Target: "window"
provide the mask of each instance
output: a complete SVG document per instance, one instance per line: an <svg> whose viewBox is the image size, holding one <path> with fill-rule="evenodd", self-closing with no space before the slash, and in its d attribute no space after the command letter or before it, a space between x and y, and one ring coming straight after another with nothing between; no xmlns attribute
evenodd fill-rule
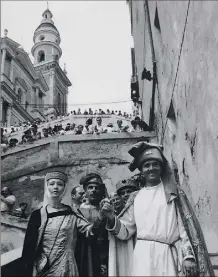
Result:
<svg viewBox="0 0 218 277"><path fill-rule="evenodd" d="M22 100L22 92L20 88L18 90L18 100L20 104Z"/></svg>
<svg viewBox="0 0 218 277"><path fill-rule="evenodd" d="M40 38L41 41L45 39L45 36L43 35L41 35Z"/></svg>
<svg viewBox="0 0 218 277"><path fill-rule="evenodd" d="M43 50L40 50L38 53L38 62L42 62L45 61L45 54Z"/></svg>
<svg viewBox="0 0 218 277"><path fill-rule="evenodd" d="M4 73L9 79L10 77L11 63L11 57L9 57L6 53L5 64L4 69Z"/></svg>

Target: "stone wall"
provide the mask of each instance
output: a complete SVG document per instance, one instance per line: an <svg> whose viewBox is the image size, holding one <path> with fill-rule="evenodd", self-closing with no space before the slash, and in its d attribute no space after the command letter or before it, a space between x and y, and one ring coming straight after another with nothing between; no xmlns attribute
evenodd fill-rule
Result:
<svg viewBox="0 0 218 277"><path fill-rule="evenodd" d="M20 218L10 215L2 213L1 216L1 254L3 254L12 250L15 249L22 247L26 229L27 227L27 219L24 219Z"/></svg>
<svg viewBox="0 0 218 277"><path fill-rule="evenodd" d="M15 149L2 155L2 186L6 186L10 187L17 198L17 206L22 202L27 202L29 207L29 212L40 204L43 198L44 184L44 177L47 171L55 168L64 170L68 174L69 180L69 192L73 186L78 185L80 178L85 174L91 172L98 172L102 177L106 185L109 192L115 191L115 184L121 179L134 175L128 169L128 165L131 160L131 156L127 153L133 144L140 140L155 139L155 134L148 132L141 132L136 133L102 134L97 136L91 135L71 135L61 136L37 145L31 145L26 148ZM64 203L70 204L70 195L68 192Z"/></svg>
<svg viewBox="0 0 218 277"><path fill-rule="evenodd" d="M218 191L217 181L218 177L218 126L217 122L218 100L218 84L217 80L218 64L217 46L218 42L218 23L217 19L218 5L217 1L148 1L151 28L152 40L147 29L149 19L147 9L144 15L146 29L142 26L140 31L134 32L138 34L133 40L144 44L143 35L145 30L146 43L153 46L154 56L157 66L157 75L158 83L155 93L155 127L158 139L165 147L165 153L178 172L179 181L187 193L199 219L205 235L208 246L210 252L218 252L218 211L217 207ZM144 101L150 101L150 97L146 90L151 86L147 80L143 93ZM133 29L139 27L133 20ZM133 9L136 18L137 10ZM142 109L147 112L145 105Z"/></svg>

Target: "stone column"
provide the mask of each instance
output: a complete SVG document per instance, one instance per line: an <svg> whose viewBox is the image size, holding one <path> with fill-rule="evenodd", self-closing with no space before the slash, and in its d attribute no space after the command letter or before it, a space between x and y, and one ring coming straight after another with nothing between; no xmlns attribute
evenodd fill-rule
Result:
<svg viewBox="0 0 218 277"><path fill-rule="evenodd" d="M1 123L4 123L2 122L3 116L3 104L4 100L2 96L1 98Z"/></svg>
<svg viewBox="0 0 218 277"><path fill-rule="evenodd" d="M42 109L41 109L43 116L44 114L44 94L42 97Z"/></svg>
<svg viewBox="0 0 218 277"><path fill-rule="evenodd" d="M5 63L6 55L6 49L3 49L2 52L1 66L1 74L5 73L4 72Z"/></svg>
<svg viewBox="0 0 218 277"><path fill-rule="evenodd" d="M65 116L66 113L66 92L64 92L63 106L63 112Z"/></svg>
<svg viewBox="0 0 218 277"><path fill-rule="evenodd" d="M11 125L12 113L13 103L11 103L8 105L7 116L7 122L9 128Z"/></svg>
<svg viewBox="0 0 218 277"><path fill-rule="evenodd" d="M13 57L11 61L10 72L10 77L9 78L12 83L15 81L13 80L14 74L14 61Z"/></svg>
<svg viewBox="0 0 218 277"><path fill-rule="evenodd" d="M25 110L26 99L26 96L28 92L28 90L24 92L23 93L23 101L22 105Z"/></svg>
<svg viewBox="0 0 218 277"><path fill-rule="evenodd" d="M36 90L35 97L36 108L38 108L39 100L39 89L37 86Z"/></svg>

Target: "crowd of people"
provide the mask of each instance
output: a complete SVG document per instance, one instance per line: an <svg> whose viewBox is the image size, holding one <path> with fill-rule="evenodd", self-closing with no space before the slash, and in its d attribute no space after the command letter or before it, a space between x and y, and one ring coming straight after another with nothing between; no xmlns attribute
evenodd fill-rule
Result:
<svg viewBox="0 0 218 277"><path fill-rule="evenodd" d="M106 112L102 109L92 111L94 110L90 109L92 108L86 109L82 112L80 108L77 109L79 110L74 110L70 112L70 115L115 115L120 116L122 117L131 119L132 118L132 114L127 113L125 112L121 112L121 110L117 111L119 110L111 110L111 112L108 108L106 111Z"/></svg>
<svg viewBox="0 0 218 277"><path fill-rule="evenodd" d="M80 115L114 115L122 117L127 119L131 119L136 116L138 116L138 113L135 111L133 111L133 115L126 112L116 111L107 109L105 113L105 111L101 109L93 111L90 107L88 110L86 109L85 108L83 112L80 107L78 110L74 110L61 116L57 116L57 119L64 119L71 116ZM9 132L14 132L22 130L27 127L31 125L31 122L25 122L15 123L14 126L8 126L7 120L4 124L1 121L1 126L6 132L8 131L7 129L9 128ZM40 124L47 123L52 121L55 120L52 116L50 120L37 120L37 123Z"/></svg>
<svg viewBox="0 0 218 277"><path fill-rule="evenodd" d="M42 127L41 122L37 120L31 123L29 122L24 124L20 126L19 133L22 132L22 136L10 136L17 130L12 125L10 134L7 134L7 129L1 128L1 148L3 151L7 151L7 149L12 148L18 145L33 143L35 141L45 138L47 138L58 135L67 135L71 134L76 135L95 134L110 133L131 132L151 131L148 125L138 117L135 117L131 122L131 127L124 123L122 119L117 120L116 124L110 123L104 125L102 121L102 117L98 116L95 118L88 118L84 125L80 124L76 125L75 123L67 122L63 125L62 123L51 124L48 123L46 127Z"/></svg>
<svg viewBox="0 0 218 277"><path fill-rule="evenodd" d="M3 187L1 191L1 213L5 213L16 216L21 218L25 218L26 220L27 216L26 211L28 206L27 203L23 202L22 201L19 205L19 208L15 209L14 208L14 207L16 203L16 198L13 194L12 190L11 189L7 187Z"/></svg>
<svg viewBox="0 0 218 277"><path fill-rule="evenodd" d="M25 237L22 256L23 270L23 276L158 276L214 276L214 274L201 228L186 195L176 183L173 171L163 153L163 149L160 145L152 144L143 141L133 145L129 152L133 159L129 166L130 172L138 169L140 173L132 177L119 181L114 192L109 195L102 178L98 173L93 172L87 174L80 179L79 185L73 187L71 194L72 200L71 206L64 203L64 198L68 190L68 176L62 171L48 172L45 177L45 186L42 207L32 212Z"/></svg>

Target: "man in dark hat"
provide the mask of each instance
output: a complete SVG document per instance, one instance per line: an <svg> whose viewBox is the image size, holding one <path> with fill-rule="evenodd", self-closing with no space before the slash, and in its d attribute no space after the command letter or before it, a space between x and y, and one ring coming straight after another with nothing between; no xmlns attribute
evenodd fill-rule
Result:
<svg viewBox="0 0 218 277"><path fill-rule="evenodd" d="M80 183L83 187L84 190L87 197L88 203L84 203L80 209L83 215L88 221L94 225L94 228L98 228L101 230L99 236L92 239L92 241L84 241L84 246L83 250L87 255L91 255L91 258L84 259L84 255L82 252L81 254L83 258L83 264L79 267L82 268L82 276L106 276L107 272L108 258L108 249L109 251L108 242L108 234L105 228L105 219L103 219L100 213L100 203L103 198L107 197L107 191L105 186L100 175L96 173L90 173L81 178ZM86 265L91 260L93 265Z"/></svg>
<svg viewBox="0 0 218 277"><path fill-rule="evenodd" d="M131 171L138 169L144 177L144 187L138 192L134 192L130 197L123 211L122 216L118 218L114 214L113 207L108 199L103 201L101 213L108 218L108 229L112 235L126 242L134 236L137 238L135 246L118 257L116 247L110 247L110 255L117 257L111 264L109 259L109 276L178 276L182 274L185 276L214 276L214 274L201 228L187 197L183 191L177 187L173 172L168 162L163 153L163 147L158 145L144 142L139 142L130 149L129 154L135 158L129 167Z"/></svg>

